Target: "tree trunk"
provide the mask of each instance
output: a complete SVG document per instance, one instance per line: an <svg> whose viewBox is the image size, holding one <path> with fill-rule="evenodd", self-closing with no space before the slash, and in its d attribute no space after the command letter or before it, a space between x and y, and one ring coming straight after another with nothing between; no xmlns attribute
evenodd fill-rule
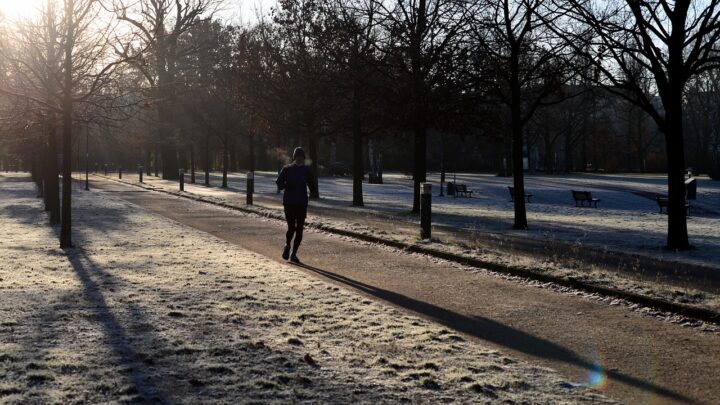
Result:
<svg viewBox="0 0 720 405"><path fill-rule="evenodd" d="M42 142L37 142L35 147L36 149L33 154L32 161L32 168L33 178L36 184L37 188L37 198L44 198L44 176L43 163L41 158L44 147L43 148ZM4 165L4 158L3 163Z"/></svg>
<svg viewBox="0 0 720 405"><path fill-rule="evenodd" d="M373 174L375 174L375 170L376 168L374 151L373 144L373 140L369 138L367 143L368 149L368 157L369 161L370 169Z"/></svg>
<svg viewBox="0 0 720 405"><path fill-rule="evenodd" d="M163 141L161 145L162 163L162 178L168 180L178 180L179 178L178 152L175 144L168 141Z"/></svg>
<svg viewBox="0 0 720 405"><path fill-rule="evenodd" d="M210 163L209 140L209 134L206 130L205 135L204 160L204 186L210 186Z"/></svg>
<svg viewBox="0 0 720 405"><path fill-rule="evenodd" d="M513 158L512 164L513 174L513 182L515 195L514 198L514 222L513 229L528 229L525 200L523 161L523 143L522 128L519 122L513 122L512 126L513 136L513 148L512 152Z"/></svg>
<svg viewBox="0 0 720 405"><path fill-rule="evenodd" d="M151 172L152 156L152 151L151 146L149 143L146 148L145 163L145 165L144 169L147 175L150 176Z"/></svg>
<svg viewBox="0 0 720 405"><path fill-rule="evenodd" d="M525 201L523 157L523 126L521 105L518 60L515 57L511 66L511 106L510 104L511 116L512 150L512 165L514 192L514 220L513 229L518 229L523 230L528 228Z"/></svg>
<svg viewBox="0 0 720 405"><path fill-rule="evenodd" d="M72 117L73 109L72 98L73 80L72 73L73 69L72 58L72 51L74 47L75 36L74 29L74 0L67 0L65 4L65 17L67 20L67 32L65 48L64 71L63 101L62 105L63 125L63 174L62 201L60 243L60 248L73 248L71 226L72 222L71 213L71 195L72 181L71 177L72 153Z"/></svg>
<svg viewBox="0 0 720 405"><path fill-rule="evenodd" d="M191 177L190 182L193 184L197 183L196 182L195 169L196 162L195 164L195 160L194 145L190 150L190 163Z"/></svg>
<svg viewBox="0 0 720 405"><path fill-rule="evenodd" d="M154 175L155 177L159 177L160 158L158 145L157 142L154 145L154 151L153 155L154 159L153 161L154 169Z"/></svg>
<svg viewBox="0 0 720 405"><path fill-rule="evenodd" d="M565 149L564 159L564 169L565 173L570 173L573 169L573 146L571 140L571 132L567 132L565 139L565 144L564 151Z"/></svg>
<svg viewBox="0 0 720 405"><path fill-rule="evenodd" d="M226 133L223 145L222 160L223 171L222 176L222 183L221 188L228 188L227 177L228 172L229 154L229 144L228 138Z"/></svg>
<svg viewBox="0 0 720 405"><path fill-rule="evenodd" d="M364 176L363 151L363 142L362 125L361 121L359 85L356 83L353 90L352 111L353 150L353 197L352 206L364 206L362 185Z"/></svg>
<svg viewBox="0 0 720 405"><path fill-rule="evenodd" d="M546 132L544 135L544 141L545 149L544 164L546 172L553 173L556 171L554 155L555 153L554 151L555 147L554 142L551 138L550 134ZM513 140L516 138L513 132Z"/></svg>
<svg viewBox="0 0 720 405"><path fill-rule="evenodd" d="M229 141L230 145L229 146L229 171L232 172L237 172L238 170L238 164L237 149L236 142L231 138Z"/></svg>
<svg viewBox="0 0 720 405"><path fill-rule="evenodd" d="M682 113L682 92L678 91L673 99L664 103L666 112L665 117L666 126L664 130L666 143L667 159L669 201L668 206L668 231L666 248L670 250L685 250L690 249L688 236L685 203L685 170Z"/></svg>
<svg viewBox="0 0 720 405"><path fill-rule="evenodd" d="M646 171L645 162L646 161L647 149L645 146L644 131L643 118L641 114L637 121L636 126L637 152L638 164L639 170L642 174Z"/></svg>
<svg viewBox="0 0 720 405"><path fill-rule="evenodd" d="M319 176L318 159L319 151L318 140L318 136L314 132L309 135L309 153L311 161L310 168L314 175L315 181L315 189L310 194L311 199L320 199L319 186Z"/></svg>
<svg viewBox="0 0 720 405"><path fill-rule="evenodd" d="M503 152L502 171L501 177L509 177L513 175L513 152L513 141L512 131L509 133L505 132L503 143Z"/></svg>
<svg viewBox="0 0 720 405"><path fill-rule="evenodd" d="M166 180L179 180L179 166L177 144L173 131L175 125L174 120L174 106L170 104L174 98L173 83L175 79L172 69L172 62L167 56L157 58L156 63L158 67L158 86L157 88L158 98L165 101L158 104L158 118L159 122L158 133L158 140L160 144L162 159L162 178ZM161 54L166 55L167 50L163 50ZM161 45L165 42L160 41Z"/></svg>
<svg viewBox="0 0 720 405"><path fill-rule="evenodd" d="M248 133L248 147L249 151L248 158L248 169L251 173L255 171L255 159L256 161L255 152L255 135L253 126L251 125L250 131Z"/></svg>
<svg viewBox="0 0 720 405"><path fill-rule="evenodd" d="M419 123L414 130L414 150L413 189L413 202L412 213L420 213L420 184L426 181L426 145L427 141L426 132L426 128L423 124Z"/></svg>
<svg viewBox="0 0 720 405"><path fill-rule="evenodd" d="M48 123L48 133L47 156L45 164L44 177L44 189L45 211L49 212L49 216L50 224L60 224L60 209L58 175L57 140L53 123Z"/></svg>

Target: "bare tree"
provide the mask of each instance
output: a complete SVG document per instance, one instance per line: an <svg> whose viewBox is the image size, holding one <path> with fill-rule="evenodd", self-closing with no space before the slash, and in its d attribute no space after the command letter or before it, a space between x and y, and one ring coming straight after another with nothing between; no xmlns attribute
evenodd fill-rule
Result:
<svg viewBox="0 0 720 405"><path fill-rule="evenodd" d="M512 142L512 167L514 191L514 229L527 229L528 225L524 195L524 129L539 107L548 102L558 102L557 92L572 76L574 68L571 64L570 48L547 26L547 21L556 21L562 18L562 14L558 8L541 0L503 0L481 3L480 9L475 11L472 26L478 59L484 66L476 70L481 74L489 76L484 80L493 90L494 98L509 108L510 118L510 138ZM554 100L547 99L554 94Z"/></svg>
<svg viewBox="0 0 720 405"><path fill-rule="evenodd" d="M329 127L327 119L337 108L332 89L330 67L319 48L320 44L315 34L324 17L317 2L310 0L286 0L279 3L280 7L273 12L273 24L261 24L257 33L263 44L260 53L264 80L263 103L268 109L265 114L273 112L274 116L271 120L274 124L278 133L289 135L284 139L306 140L308 149L311 169L315 174L316 182L319 174L319 150L321 138L327 135ZM319 187L315 186L310 198L319 198Z"/></svg>
<svg viewBox="0 0 720 405"><path fill-rule="evenodd" d="M235 139L234 133L238 132L239 114L237 81L239 75L233 53L237 34L235 27L224 26L218 21L203 21L190 29L187 36L181 38L180 42L184 47L196 49L194 53L178 60L178 79L179 83L177 99L184 111L188 111L194 120L202 127L205 137L212 133L222 145L222 188L228 188L228 171L230 167L230 150Z"/></svg>
<svg viewBox="0 0 720 405"><path fill-rule="evenodd" d="M163 166L162 175L164 179L177 179L179 164L177 147L179 132L175 122L177 115L177 96L178 88L177 65L180 58L196 52L198 48L183 46L179 38L204 19L211 19L219 4L219 0L113 0L110 7L116 14L118 19L126 23L128 29L135 33L124 49L125 56L134 58L133 66L143 73L147 81L153 102L157 108L159 122L157 140L160 145Z"/></svg>
<svg viewBox="0 0 720 405"><path fill-rule="evenodd" d="M78 118L78 113L84 104L92 106L93 114L101 115L101 111L111 111L119 98L113 92L112 83L118 66L127 60L113 53L113 44L115 24L113 20L95 0L64 0L64 13L62 19L62 37L61 48L63 52L61 91L62 140L63 162L62 172L63 178L60 241L61 248L73 248L72 239L71 200L72 178L72 146L73 124Z"/></svg>
<svg viewBox="0 0 720 405"><path fill-rule="evenodd" d="M621 152L628 156L626 168L630 170L636 169L642 172L646 170L647 157L652 146L656 143L659 133L648 125L649 115L638 105L637 100L628 102L628 98L636 100L636 94L630 93L624 98L612 97L616 100L614 104L615 116L624 127L619 129L620 138L625 141L625 150ZM645 67L631 61L628 66L630 70L624 73L632 76L627 79L638 83L644 90L646 97L651 97L652 87L651 79Z"/></svg>
<svg viewBox="0 0 720 405"><path fill-rule="evenodd" d="M49 212L50 224L60 223L60 205L58 179L57 149L57 139L58 115L60 111L59 88L62 69L62 51L60 44L62 26L55 0L47 0L36 19L22 19L6 27L7 40L2 42L2 51L5 73L0 89L5 96L14 99L13 112L5 111L9 116L14 117L9 120L14 125L24 118L28 126L41 126L46 137L46 141L39 144L43 158L41 163L43 195L45 204L45 210Z"/></svg>
<svg viewBox="0 0 720 405"><path fill-rule="evenodd" d="M369 108L366 101L370 93L371 79L377 75L378 64L377 37L377 4L371 0L323 0L322 7L325 17L323 26L318 35L324 45L321 49L324 55L335 67L334 82L348 101L352 139L353 156L352 160L353 188L352 206L364 206L362 186L364 175L363 142L367 129L363 127L363 122L367 122Z"/></svg>
<svg viewBox="0 0 720 405"><path fill-rule="evenodd" d="M55 155L56 129L61 129L62 139L62 194L60 216L60 247L65 248L72 247L72 204L71 197L72 142L73 123L85 119L81 116L84 111L92 110L96 120L106 115L119 100L111 85L116 69L123 61L115 56L110 41L114 26L112 16L108 16L95 0L47 0L38 21L25 21L14 26L14 36L20 40L14 49L3 48L3 53L12 63L11 69L14 80L7 82L2 91L24 101L40 114L46 124L49 142L46 171L46 197L53 201L57 196L57 163Z"/></svg>
<svg viewBox="0 0 720 405"><path fill-rule="evenodd" d="M578 24L556 25L555 31L564 37L570 46L574 46L578 37L591 38L592 46L584 50L599 72L598 83L642 108L651 116L665 136L669 194L667 250L690 250L685 212L685 197L684 174L685 169L683 115L684 97L689 80L720 65L718 42L720 38L720 0L615 0L611 1L589 0L567 0L565 10ZM635 75L629 74L635 64L642 66L650 73L657 98L647 94L642 82L635 79Z"/></svg>
<svg viewBox="0 0 720 405"><path fill-rule="evenodd" d="M686 154L689 164L701 171L706 172L715 178L719 176L718 167L714 167L713 152L720 142L720 70L711 70L695 77L691 81L687 92L685 116L687 124L687 145Z"/></svg>
<svg viewBox="0 0 720 405"><path fill-rule="evenodd" d="M374 0L385 35L378 43L395 73L403 98L402 103L407 105L406 122L413 134L414 143L413 164L414 193L412 212L419 212L420 183L426 182L427 162L427 130L433 123L441 103L433 103L434 92L449 80L454 80L459 69L458 59L464 55L465 50L462 40L466 30L467 14L470 11L463 7L464 1L456 0L396 0L388 1Z"/></svg>

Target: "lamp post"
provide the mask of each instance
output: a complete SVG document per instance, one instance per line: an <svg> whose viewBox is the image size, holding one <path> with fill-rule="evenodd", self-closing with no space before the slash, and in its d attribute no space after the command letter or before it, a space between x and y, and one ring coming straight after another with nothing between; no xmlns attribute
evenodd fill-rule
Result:
<svg viewBox="0 0 720 405"><path fill-rule="evenodd" d="M432 188L431 183L421 183L421 196L420 194L421 202L421 213L420 211L421 219L421 239L424 240L431 239L431 192Z"/></svg>
<svg viewBox="0 0 720 405"><path fill-rule="evenodd" d="M246 204L249 205L253 205L254 182L254 172L250 170L247 174L246 179Z"/></svg>

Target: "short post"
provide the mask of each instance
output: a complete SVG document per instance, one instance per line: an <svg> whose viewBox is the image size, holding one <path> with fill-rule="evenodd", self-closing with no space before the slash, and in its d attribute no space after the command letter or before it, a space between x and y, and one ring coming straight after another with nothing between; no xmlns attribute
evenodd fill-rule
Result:
<svg viewBox="0 0 720 405"><path fill-rule="evenodd" d="M432 183L422 183L421 186L420 217L421 215L421 239L425 240L427 239L431 239L431 195Z"/></svg>
<svg viewBox="0 0 720 405"><path fill-rule="evenodd" d="M143 183L143 179L144 169L142 165L138 166L139 182L142 183Z"/></svg>
<svg viewBox="0 0 720 405"><path fill-rule="evenodd" d="M184 191L184 177L185 173L183 169L180 169L179 172L179 189L180 191Z"/></svg>
<svg viewBox="0 0 720 405"><path fill-rule="evenodd" d="M104 166L104 175L107 176L108 174L108 166L106 163Z"/></svg>
<svg viewBox="0 0 720 405"><path fill-rule="evenodd" d="M119 172L118 170L119 178L120 179L122 179L122 167L119 167Z"/></svg>
<svg viewBox="0 0 720 405"><path fill-rule="evenodd" d="M249 171L246 177L247 181L246 190L247 188L246 197L246 201L247 205L253 205L254 182L254 173L253 171Z"/></svg>

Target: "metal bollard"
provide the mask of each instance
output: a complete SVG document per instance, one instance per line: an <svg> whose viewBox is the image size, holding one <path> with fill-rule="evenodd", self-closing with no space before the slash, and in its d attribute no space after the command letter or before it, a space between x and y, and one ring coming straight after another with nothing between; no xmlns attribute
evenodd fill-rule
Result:
<svg viewBox="0 0 720 405"><path fill-rule="evenodd" d="M143 166L138 166L139 182L142 183L143 183L143 175L144 173L143 168L144 170Z"/></svg>
<svg viewBox="0 0 720 405"><path fill-rule="evenodd" d="M254 182L254 172L251 171L247 173L247 188L246 197L247 197L246 201L247 205L253 205Z"/></svg>
<svg viewBox="0 0 720 405"><path fill-rule="evenodd" d="M119 172L118 170L119 175L119 179L122 179L122 167L119 167Z"/></svg>
<svg viewBox="0 0 720 405"><path fill-rule="evenodd" d="M180 169L179 172L179 189L180 191L184 191L184 179L185 171L182 169Z"/></svg>
<svg viewBox="0 0 720 405"><path fill-rule="evenodd" d="M421 223L421 239L431 239L431 195L432 183L421 183L421 199L420 203L421 207L420 209Z"/></svg>

